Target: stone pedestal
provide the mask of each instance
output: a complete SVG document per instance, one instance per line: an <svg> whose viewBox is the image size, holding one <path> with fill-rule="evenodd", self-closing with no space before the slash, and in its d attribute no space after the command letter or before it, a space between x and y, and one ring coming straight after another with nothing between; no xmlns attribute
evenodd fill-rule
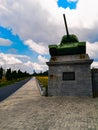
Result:
<svg viewBox="0 0 98 130"><path fill-rule="evenodd" d="M71 55L59 56L51 57L50 61L46 63L49 67L49 73L48 90L48 95L51 96L92 96L92 84L91 75L90 66L93 60L90 59L88 55L89 54L79 54L77 55Z"/></svg>

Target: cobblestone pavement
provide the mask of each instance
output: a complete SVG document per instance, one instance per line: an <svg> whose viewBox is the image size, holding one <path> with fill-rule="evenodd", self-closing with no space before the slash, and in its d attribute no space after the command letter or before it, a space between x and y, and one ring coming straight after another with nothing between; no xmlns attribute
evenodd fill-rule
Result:
<svg viewBox="0 0 98 130"><path fill-rule="evenodd" d="M90 98L84 97L85 98L73 97L48 97L40 96L40 94L36 84L36 80L33 78L28 82L21 88L11 96L2 102L0 104L0 130L98 130L98 98L92 99L94 98Z"/></svg>

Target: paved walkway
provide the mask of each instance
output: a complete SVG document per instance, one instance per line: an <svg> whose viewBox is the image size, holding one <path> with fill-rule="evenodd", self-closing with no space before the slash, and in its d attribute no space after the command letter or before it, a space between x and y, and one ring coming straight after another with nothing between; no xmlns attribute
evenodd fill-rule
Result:
<svg viewBox="0 0 98 130"><path fill-rule="evenodd" d="M36 80L33 78L28 82L21 88L11 96L2 102L0 104L0 130L98 130L98 98L92 99L94 98L90 98L66 97L46 97L40 96L39 91L36 85Z"/></svg>

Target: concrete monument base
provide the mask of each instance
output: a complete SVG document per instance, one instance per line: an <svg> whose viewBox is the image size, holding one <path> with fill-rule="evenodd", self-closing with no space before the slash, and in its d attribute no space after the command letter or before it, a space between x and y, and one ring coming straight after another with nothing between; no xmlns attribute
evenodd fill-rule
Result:
<svg viewBox="0 0 98 130"><path fill-rule="evenodd" d="M88 54L76 54L78 55L73 55L55 56L51 57L49 62L47 62L47 64L49 67L49 72L48 91L48 95L51 96L92 96L92 81L91 76L90 65L94 61L89 58Z"/></svg>

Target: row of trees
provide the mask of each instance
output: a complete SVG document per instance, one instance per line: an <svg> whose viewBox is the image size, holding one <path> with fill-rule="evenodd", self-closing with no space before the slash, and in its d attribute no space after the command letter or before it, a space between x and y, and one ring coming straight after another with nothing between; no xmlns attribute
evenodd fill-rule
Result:
<svg viewBox="0 0 98 130"><path fill-rule="evenodd" d="M33 76L48 76L48 69L47 71L36 73L38 72L34 71Z"/></svg>
<svg viewBox="0 0 98 130"><path fill-rule="evenodd" d="M33 73L34 74L30 74L25 71L25 72L20 71L22 70L15 71L17 70L11 70L11 68L10 68L5 71L1 66L0 71L0 78L1 80L4 76L7 80L11 80L21 78L32 76L48 76L48 71L42 72L37 73L35 70Z"/></svg>
<svg viewBox="0 0 98 130"><path fill-rule="evenodd" d="M17 70L12 71L14 70L11 70L11 68L7 69L6 73L5 71L1 66L0 71L0 78L1 80L4 76L7 80L11 80L21 78L32 76L30 74L25 71L25 72L20 71L22 70L15 71Z"/></svg>

